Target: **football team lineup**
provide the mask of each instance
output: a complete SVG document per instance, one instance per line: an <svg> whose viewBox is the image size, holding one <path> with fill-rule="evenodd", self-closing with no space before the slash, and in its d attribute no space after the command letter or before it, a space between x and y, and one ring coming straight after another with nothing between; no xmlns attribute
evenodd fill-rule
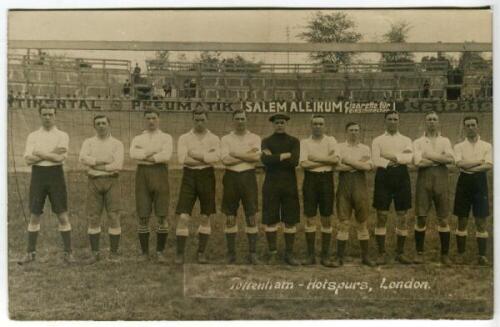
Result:
<svg viewBox="0 0 500 327"><path fill-rule="evenodd" d="M226 10L33 10L9 12L7 127L8 208L7 219L9 316L15 320L224 320L287 319L491 319L493 311L494 237L493 87L491 13L488 9L326 10ZM338 29L348 38L332 39L327 34ZM406 38L388 39L395 33L406 34Z"/></svg>
<svg viewBox="0 0 500 327"><path fill-rule="evenodd" d="M188 227L195 202L199 201L200 211L196 262L207 264L206 248L211 234L211 217L216 213L214 165L220 162L225 166L221 208L225 217L226 259L229 264L236 263L235 241L238 232L237 213L241 201L245 218L245 230L248 240L247 263L255 265L263 263L256 253L258 231L261 224L268 248L264 263L273 264L279 262L277 248L278 226L283 224L285 263L292 266L316 264L316 235L319 230L321 237L320 263L327 268L343 266L352 215L361 251L361 263L371 267L388 264L389 259L385 248L389 208L394 201L396 245L395 261L404 264L421 264L426 262L424 247L428 212L435 206L441 251L440 264L447 266L452 263L449 257L450 243L448 165L454 165L461 171L456 186L453 213L457 218L455 263L464 265L468 220L472 208L476 230L478 265L489 265L486 255L488 234L486 224L489 213L487 173L493 166L491 145L479 137L479 118L472 115L463 117L462 122L466 139L452 147L449 139L441 135L439 115L434 112L424 113L425 131L423 136L413 141L399 132L400 115L396 110L383 113L385 129L369 146L360 143L360 123L352 121L345 125L345 142L339 143L325 132L325 117L314 113L310 119L310 137L300 140L287 133L288 113L278 113L268 117L275 133L263 139L249 130L246 110L232 111L232 131L221 139L207 129L208 112L199 107L192 112L192 129L179 137L177 144L177 160L184 167L175 214L175 226L169 226L169 190L168 163L172 160L173 140L169 134L160 130L160 112L150 109L143 111L144 132L132 139L128 156L137 163L135 182L137 233L141 250L140 261L149 261L150 216L156 217L158 222L156 233L156 259L160 264L169 262L165 255L165 246L168 233L175 228L176 249L175 264L184 264L184 250L190 232ZM55 107L39 107L40 128L28 136L23 157L32 168L29 197L30 217L27 229L28 243L26 256L18 263L24 265L36 263L36 246L46 197L58 219L65 262L75 263L71 245L71 224L69 220L66 183L62 167L68 151L69 135L56 127L57 111ZM111 119L103 113L93 116L94 136L83 141L78 160L87 167L88 183L86 202L88 218L88 235L93 263L100 261L101 214L107 212L110 250L109 261L120 261L119 247L121 234L119 177L125 154L123 143L111 135ZM415 192L415 225L413 229L416 253L414 259L405 255L405 242L409 234L408 211L412 206L412 193L408 167L411 163L418 168ZM303 213L307 253L306 260L298 261L294 249L296 227ZM368 228L369 193L374 195L372 205L376 212L376 223L373 231L377 252L376 261L369 257L370 238ZM266 176L261 190L257 190L256 165L261 162L264 166ZM299 199L296 172L297 166L303 169L302 199ZM375 169L374 191L368 190L366 173ZM336 235L336 254L334 258L329 257L332 237ZM332 227L334 203L338 221L336 234ZM338 172L338 186L334 189L334 172ZM262 206L259 211L258 192L262 192Z"/></svg>

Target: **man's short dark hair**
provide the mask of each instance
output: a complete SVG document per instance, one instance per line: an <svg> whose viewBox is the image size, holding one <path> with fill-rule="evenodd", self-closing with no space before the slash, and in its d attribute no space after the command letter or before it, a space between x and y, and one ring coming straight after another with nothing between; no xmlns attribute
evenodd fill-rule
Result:
<svg viewBox="0 0 500 327"><path fill-rule="evenodd" d="M360 126L359 123L355 122L351 122L353 121L349 122L345 125L345 130L347 131L349 127L353 126L355 125Z"/></svg>
<svg viewBox="0 0 500 327"><path fill-rule="evenodd" d="M399 118L399 112L395 110L391 110L384 113L384 119L388 117L387 116L395 114L398 115Z"/></svg>
<svg viewBox="0 0 500 327"><path fill-rule="evenodd" d="M44 109L52 109L54 110L54 114L56 114L57 110L55 106L40 106L38 109L39 114L41 114L41 111Z"/></svg>
<svg viewBox="0 0 500 327"><path fill-rule="evenodd" d="M192 111L192 117L193 119L195 115L205 115L206 118L208 118L208 113L204 108L200 107L197 108Z"/></svg>
<svg viewBox="0 0 500 327"><path fill-rule="evenodd" d="M240 114L245 114L246 117L246 111L242 109L235 109L232 113L232 115L233 119L235 115Z"/></svg>
<svg viewBox="0 0 500 327"><path fill-rule="evenodd" d="M145 116L150 113L152 113L156 114L157 118L158 117L160 116L160 112L157 110L153 108L147 108L149 109L145 109L143 117L144 116Z"/></svg>
<svg viewBox="0 0 500 327"><path fill-rule="evenodd" d="M320 118L321 118L325 120L325 117L323 115L319 114L313 114L311 117L311 122L313 119Z"/></svg>
<svg viewBox="0 0 500 327"><path fill-rule="evenodd" d="M479 125L479 121L477 116L465 116L463 119L463 123L464 125L466 121L469 120L475 120L477 125Z"/></svg>
<svg viewBox="0 0 500 327"><path fill-rule="evenodd" d="M96 115L93 119L94 125L95 125L96 120L105 118L107 120L108 124L111 124L109 117L105 116L107 115L98 114L100 115Z"/></svg>

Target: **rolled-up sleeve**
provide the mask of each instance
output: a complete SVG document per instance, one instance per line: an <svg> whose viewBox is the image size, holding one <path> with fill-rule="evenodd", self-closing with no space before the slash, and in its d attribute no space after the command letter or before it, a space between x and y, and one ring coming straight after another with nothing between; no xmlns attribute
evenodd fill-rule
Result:
<svg viewBox="0 0 500 327"><path fill-rule="evenodd" d="M204 151L203 161L206 163L211 164L218 162L220 159L221 153L220 144L220 140L217 136L213 135L215 136L210 140L210 147Z"/></svg>
<svg viewBox="0 0 500 327"><path fill-rule="evenodd" d="M83 143L79 156L79 161L83 164L87 166L94 166L96 163L96 158L91 156L91 151L90 140L88 139L83 142Z"/></svg>
<svg viewBox="0 0 500 327"><path fill-rule="evenodd" d="M387 168L388 165L390 161L386 159L381 157L381 148L380 141L379 139L375 139L372 143L372 159L373 163L376 167Z"/></svg>
<svg viewBox="0 0 500 327"><path fill-rule="evenodd" d="M397 161L400 164L406 165L411 163L413 159L413 154L412 143L410 139L405 139L404 142L405 142L405 146L402 152L396 155Z"/></svg>
<svg viewBox="0 0 500 327"><path fill-rule="evenodd" d="M145 159L145 150L139 147L139 137L141 136L137 136L135 137L134 137L131 143L130 150L130 157L135 160L141 160Z"/></svg>
<svg viewBox="0 0 500 327"><path fill-rule="evenodd" d="M171 158L173 150L173 144L172 137L169 135L164 135L162 138L161 151L152 156L152 157L156 163L167 163Z"/></svg>
<svg viewBox="0 0 500 327"><path fill-rule="evenodd" d="M117 142L113 150L112 157L113 155L113 162L104 166L107 171L117 171L122 170L123 166L124 158L124 147L123 143L119 142Z"/></svg>

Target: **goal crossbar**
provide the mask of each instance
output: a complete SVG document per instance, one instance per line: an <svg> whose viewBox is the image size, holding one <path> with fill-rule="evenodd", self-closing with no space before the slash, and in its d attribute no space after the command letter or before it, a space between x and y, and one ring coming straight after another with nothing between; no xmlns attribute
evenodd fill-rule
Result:
<svg viewBox="0 0 500 327"><path fill-rule="evenodd" d="M264 43L222 42L174 42L152 41L95 41L55 40L8 40L8 49L51 49L80 50L108 50L131 51L211 51L234 52L327 52L370 52L374 53L381 52L492 52L492 43L477 43L473 42L457 43L382 43L371 42L351 43Z"/></svg>

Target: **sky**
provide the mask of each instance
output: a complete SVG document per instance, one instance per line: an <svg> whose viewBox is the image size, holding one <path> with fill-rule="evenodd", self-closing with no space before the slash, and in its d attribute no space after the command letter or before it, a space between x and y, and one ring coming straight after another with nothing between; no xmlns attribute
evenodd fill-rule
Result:
<svg viewBox="0 0 500 327"><path fill-rule="evenodd" d="M185 41L189 42L206 41L233 42L304 42L298 36L303 30L316 11L308 10L173 10L107 11L11 11L8 15L8 38L28 40L103 40L126 41ZM407 42L462 42L467 41L492 42L492 15L490 10L465 10L447 9L445 10L344 10L355 21L357 31L363 35L362 42L382 42L382 36L394 22L407 21L411 27ZM144 59L153 57L154 53L115 51L66 51L55 52L77 57L125 59L137 62L143 65ZM271 63L286 62L288 56L284 53L245 53L248 58ZM289 61L299 63L307 60L307 54L290 54ZM367 60L372 61L379 57L367 55ZM194 59L195 53L189 53L187 59ZM171 59L175 60L178 54L172 54ZM332 11L325 9L325 14Z"/></svg>

